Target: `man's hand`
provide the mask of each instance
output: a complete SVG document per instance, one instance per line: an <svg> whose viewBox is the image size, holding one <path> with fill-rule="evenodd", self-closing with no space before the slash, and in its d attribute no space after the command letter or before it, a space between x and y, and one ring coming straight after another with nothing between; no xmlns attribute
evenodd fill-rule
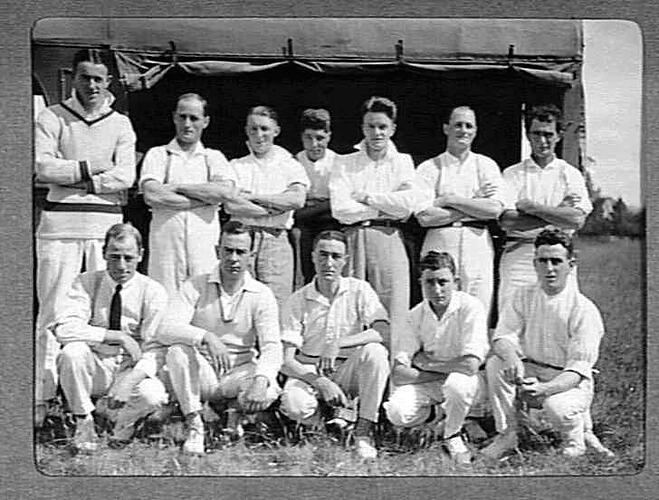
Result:
<svg viewBox="0 0 659 500"><path fill-rule="evenodd" d="M267 378L261 375L254 377L251 384L247 390L246 390L241 399L241 404L245 412L252 413L262 411L266 409L268 405L266 396L269 383Z"/></svg>
<svg viewBox="0 0 659 500"><path fill-rule="evenodd" d="M207 331L201 341L207 346L210 357L211 364L218 375L221 375L230 369L230 359L228 349L226 346L213 332Z"/></svg>
<svg viewBox="0 0 659 500"><path fill-rule="evenodd" d="M557 206L562 207L569 207L573 208L581 201L581 197L579 194L575 193L568 193L563 199L559 205Z"/></svg>
<svg viewBox="0 0 659 500"><path fill-rule="evenodd" d="M133 364L137 363L141 359L142 353L140 347L137 341L128 333L122 332L121 340L121 344L123 348L130 356Z"/></svg>
<svg viewBox="0 0 659 500"><path fill-rule="evenodd" d="M358 202L363 204L367 204L368 193L364 191L353 191L351 197L352 195L352 199Z"/></svg>
<svg viewBox="0 0 659 500"><path fill-rule="evenodd" d="M524 213L533 215L534 211L538 204L530 199L525 199L520 200L516 202L516 210L521 213Z"/></svg>
<svg viewBox="0 0 659 500"><path fill-rule="evenodd" d="M493 196L497 191L497 186L490 182L486 182L475 194L475 198L488 198Z"/></svg>
<svg viewBox="0 0 659 500"><path fill-rule="evenodd" d="M133 370L125 376L119 379L118 383L113 384L107 396L108 400L108 407L111 409L122 408L128 400L137 384L146 378L146 374L138 369Z"/></svg>
<svg viewBox="0 0 659 500"><path fill-rule="evenodd" d="M112 169L115 165L112 163L88 162L88 169L90 175L95 175L100 174Z"/></svg>
<svg viewBox="0 0 659 500"><path fill-rule="evenodd" d="M517 355L503 361L503 373L504 379L510 383L520 383L524 376L524 366L522 361Z"/></svg>
<svg viewBox="0 0 659 500"><path fill-rule="evenodd" d="M319 372L321 375L328 376L334 373L336 369L336 358L339 352L338 341L334 340L325 344L323 350L320 355L318 365Z"/></svg>
<svg viewBox="0 0 659 500"><path fill-rule="evenodd" d="M322 376L315 380L314 384L313 384L320 394L321 398L329 404L336 406L347 406L348 401L342 389L335 383L326 377Z"/></svg>

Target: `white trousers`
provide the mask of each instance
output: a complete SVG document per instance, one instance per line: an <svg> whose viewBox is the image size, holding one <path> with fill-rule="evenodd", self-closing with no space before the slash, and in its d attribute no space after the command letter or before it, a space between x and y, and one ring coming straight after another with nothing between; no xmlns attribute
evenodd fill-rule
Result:
<svg viewBox="0 0 659 500"><path fill-rule="evenodd" d="M174 395L179 403L183 415L202 411L202 401L214 401L238 398L238 403L241 404L242 395L249 387L253 381L256 365L250 362L237 365L219 377L209 362L196 348L181 344L175 344L168 348L166 365ZM276 384L271 383L267 391L268 406L276 401L280 393L280 389Z"/></svg>
<svg viewBox="0 0 659 500"><path fill-rule="evenodd" d="M71 412L76 415L88 415L96 408L92 402L92 396L100 397L107 394L113 384L118 383L132 371L121 363L121 356L102 357L93 352L88 344L84 342L72 342L63 347L58 358L58 367L60 382ZM117 421L135 423L138 419L146 416L163 404L167 403L168 397L163 383L158 378L144 378L134 389L126 405L121 408L117 414Z"/></svg>
<svg viewBox="0 0 659 500"><path fill-rule="evenodd" d="M584 431L592 431L592 423L590 415L590 407L593 397L593 384L591 379L583 379L577 387L548 397L542 402L542 408L553 427L560 432L565 441L584 447ZM500 433L509 428L515 429L517 425L515 417L515 408L516 386L508 382L504 379L502 370L503 362L498 356L493 356L488 359L486 369L488 382L489 396L495 421L496 429ZM542 382L550 380L557 374L556 370L542 368L530 363L524 363L526 377L535 377Z"/></svg>
<svg viewBox="0 0 659 500"><path fill-rule="evenodd" d="M342 362L331 378L349 397L359 396L359 417L377 423L379 408L386 388L390 370L389 366L387 349L380 343L370 343L356 348L347 359ZM285 384L281 398L280 407L281 412L290 418L301 423L311 418L319 408L318 394L315 388L300 379L289 378Z"/></svg>
<svg viewBox="0 0 659 500"><path fill-rule="evenodd" d="M470 376L456 372L451 372L443 382L439 381L397 386L384 406L388 418L393 425L404 427L414 427L422 424L429 418L432 404L441 403L446 417L444 431L444 437L449 437L459 432L473 405L482 400L486 397L485 381L482 373Z"/></svg>
<svg viewBox="0 0 659 500"><path fill-rule="evenodd" d="M218 262L215 247L218 243L220 232L220 227L216 210L194 211L153 210L153 217L150 225L149 240L149 251L148 272L149 276L162 284L170 295L179 289L180 285L189 277L210 272Z"/></svg>
<svg viewBox="0 0 659 500"><path fill-rule="evenodd" d="M458 271L457 275L460 279L460 289L479 299L485 308L486 314L490 313L493 295L493 271L494 251L492 241L489 232L486 228L458 227L447 227L445 228L432 228L427 231L421 251L421 257L431 250L447 252L452 255Z"/></svg>
<svg viewBox="0 0 659 500"><path fill-rule="evenodd" d="M55 396L57 387L57 371L56 360L60 347L54 335L46 328L55 321L56 305L68 291L74 280L83 269L83 261L85 270L92 271L105 269L106 264L102 254L103 239L54 239L36 238L37 254L36 293L39 302L35 336L35 404L41 404Z"/></svg>

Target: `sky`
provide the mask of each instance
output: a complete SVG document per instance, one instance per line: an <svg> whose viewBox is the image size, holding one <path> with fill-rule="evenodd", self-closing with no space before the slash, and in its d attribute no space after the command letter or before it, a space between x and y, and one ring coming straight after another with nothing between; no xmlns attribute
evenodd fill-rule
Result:
<svg viewBox="0 0 659 500"><path fill-rule="evenodd" d="M596 161L593 170L594 183L601 188L604 195L616 198L620 196L628 205L639 207L644 204L641 200L640 148L641 144L642 36L639 28L635 23L628 21L603 20L599 21L584 21L584 58L583 75L585 98L587 140L586 153Z"/></svg>

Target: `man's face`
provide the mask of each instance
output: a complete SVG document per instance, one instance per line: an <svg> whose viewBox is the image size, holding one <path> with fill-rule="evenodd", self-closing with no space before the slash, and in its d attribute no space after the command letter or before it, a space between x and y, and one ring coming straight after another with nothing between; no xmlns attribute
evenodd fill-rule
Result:
<svg viewBox="0 0 659 500"><path fill-rule="evenodd" d="M534 265L537 276L542 289L549 295L554 295L562 291L565 287L571 270L575 262L568 257L568 252L566 248L558 243L554 245L541 245L535 249Z"/></svg>
<svg viewBox="0 0 659 500"><path fill-rule="evenodd" d="M447 149L453 150L464 151L470 149L472 143L476 135L477 130L475 114L471 110L463 109L455 109L452 113L448 124L443 124L443 131L447 138Z"/></svg>
<svg viewBox="0 0 659 500"><path fill-rule="evenodd" d="M138 263L142 261L143 250L139 249L134 237L127 237L119 239L110 239L108 243L104 249L103 256L107 264L107 271L112 279L119 284L124 284L130 280L136 272Z"/></svg>
<svg viewBox="0 0 659 500"><path fill-rule="evenodd" d="M557 144L561 138L561 134L558 133L555 121L545 122L533 119L528 131L527 132L527 137L530 143L533 156L542 159L549 159L553 158L554 152Z"/></svg>
<svg viewBox="0 0 659 500"><path fill-rule="evenodd" d="M78 63L74 73L73 84L77 96L84 108L89 109L94 109L99 107L104 101L106 92L110 82L110 78L107 67L103 64L96 64L92 62L87 61Z"/></svg>
<svg viewBox="0 0 659 500"><path fill-rule="evenodd" d="M444 309L449 305L453 291L457 289L457 280L449 268L444 267L437 270L424 269L421 276L421 283L424 298L436 309Z"/></svg>
<svg viewBox="0 0 659 500"><path fill-rule="evenodd" d="M220 245L216 247L218 259L220 260L220 268L224 277L239 277L248 269L251 252L251 239L248 233L240 234L223 234L220 241Z"/></svg>
<svg viewBox="0 0 659 500"><path fill-rule="evenodd" d="M325 154L327 147L331 137L331 132L320 129L305 129L301 135L302 144L308 158L314 162L323 158Z"/></svg>
<svg viewBox="0 0 659 500"><path fill-rule="evenodd" d="M394 134L396 129L396 125L387 114L380 112L367 112L363 117L362 128L363 134L368 148L373 151L381 151L386 149L389 140Z"/></svg>
<svg viewBox="0 0 659 500"><path fill-rule="evenodd" d="M249 115L246 122L245 130L249 144L252 150L257 157L262 156L268 153L274 144L274 139L280 134L280 128L274 120L269 117L261 115Z"/></svg>
<svg viewBox="0 0 659 500"><path fill-rule="evenodd" d="M317 279L321 280L334 281L338 280L346 263L347 256L345 244L341 241L331 239L320 239L317 243L312 253L312 261L313 261Z"/></svg>
<svg viewBox="0 0 659 500"><path fill-rule="evenodd" d="M193 145L200 141L203 131L209 124L210 118L204 115L204 111L202 103L197 98L190 98L179 101L175 110L172 115L175 127L177 140L180 144L187 145Z"/></svg>

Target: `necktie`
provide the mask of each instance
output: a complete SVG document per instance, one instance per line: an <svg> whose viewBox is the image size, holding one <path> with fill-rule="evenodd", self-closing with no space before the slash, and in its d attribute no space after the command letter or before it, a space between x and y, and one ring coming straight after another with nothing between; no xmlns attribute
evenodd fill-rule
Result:
<svg viewBox="0 0 659 500"><path fill-rule="evenodd" d="M121 316L122 302L120 292L122 288L122 284L118 284L112 297L110 309L109 320L109 330L121 330Z"/></svg>

